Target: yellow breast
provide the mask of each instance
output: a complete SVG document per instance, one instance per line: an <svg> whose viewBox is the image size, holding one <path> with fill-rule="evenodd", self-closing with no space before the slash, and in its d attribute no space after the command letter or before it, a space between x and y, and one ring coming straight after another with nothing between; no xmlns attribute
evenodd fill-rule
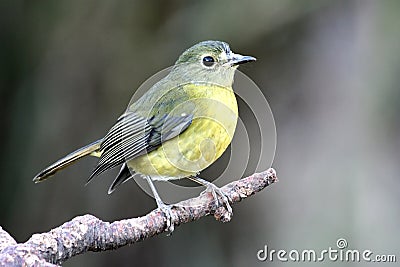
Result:
<svg viewBox="0 0 400 267"><path fill-rule="evenodd" d="M232 88L223 87L215 85L193 84L183 86L189 96L189 103L194 106L194 114L191 125L182 133L178 136L165 142L158 148L150 153L128 161L128 166L135 171L145 175L149 175L155 180L162 180L177 179L193 175L206 168L221 156L231 141L237 124L238 110L236 99Z"/></svg>

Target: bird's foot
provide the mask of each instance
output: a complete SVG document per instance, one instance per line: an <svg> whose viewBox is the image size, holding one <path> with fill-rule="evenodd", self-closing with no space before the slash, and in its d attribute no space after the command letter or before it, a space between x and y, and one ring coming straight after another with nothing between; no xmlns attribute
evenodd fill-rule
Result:
<svg viewBox="0 0 400 267"><path fill-rule="evenodd" d="M211 192L218 206L219 204L219 200L218 196L220 196L230 216L234 213L233 212L229 202L230 200L226 194L218 187L212 183L208 182L206 186L207 186L207 190L206 188L205 192Z"/></svg>
<svg viewBox="0 0 400 267"><path fill-rule="evenodd" d="M174 230L174 224L172 218L172 206L170 205L168 205L162 202L158 202L157 200L158 209L165 214L166 220L166 230L168 233L168 235L171 235Z"/></svg>

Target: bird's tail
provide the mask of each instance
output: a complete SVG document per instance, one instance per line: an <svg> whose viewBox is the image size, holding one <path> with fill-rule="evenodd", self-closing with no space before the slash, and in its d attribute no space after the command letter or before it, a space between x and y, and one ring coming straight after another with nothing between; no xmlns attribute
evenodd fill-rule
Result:
<svg viewBox="0 0 400 267"><path fill-rule="evenodd" d="M72 164L76 161L80 159L85 156L90 155L98 157L102 154L99 150L102 139L100 139L77 150L60 159L43 170L34 177L33 180L36 183L43 181L53 175L58 171Z"/></svg>

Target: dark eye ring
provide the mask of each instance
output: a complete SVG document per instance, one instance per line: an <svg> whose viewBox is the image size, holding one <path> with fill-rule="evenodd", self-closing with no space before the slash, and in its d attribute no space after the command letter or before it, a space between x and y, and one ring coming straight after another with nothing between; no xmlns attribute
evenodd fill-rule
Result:
<svg viewBox="0 0 400 267"><path fill-rule="evenodd" d="M202 58L203 65L205 65L207 67L212 67L215 63L215 59L211 56L206 56Z"/></svg>

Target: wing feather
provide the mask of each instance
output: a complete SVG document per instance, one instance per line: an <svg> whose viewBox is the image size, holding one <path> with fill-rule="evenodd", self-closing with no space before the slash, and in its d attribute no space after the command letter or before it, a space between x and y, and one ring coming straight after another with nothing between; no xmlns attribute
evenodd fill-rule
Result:
<svg viewBox="0 0 400 267"><path fill-rule="evenodd" d="M94 177L106 171L124 163L129 160L149 152L157 148L164 142L177 136L190 126L193 116L185 114L178 116L159 115L149 118L145 118L133 112L127 112L120 117L104 138L100 146L101 156L94 170L89 178L88 182Z"/></svg>

